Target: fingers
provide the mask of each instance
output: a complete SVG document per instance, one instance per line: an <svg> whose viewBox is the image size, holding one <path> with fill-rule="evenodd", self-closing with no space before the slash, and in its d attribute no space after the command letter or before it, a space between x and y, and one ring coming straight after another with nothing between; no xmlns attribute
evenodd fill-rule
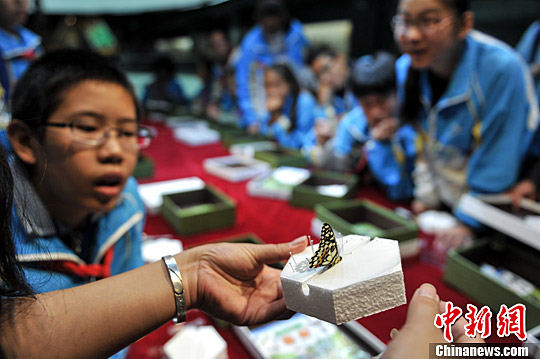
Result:
<svg viewBox="0 0 540 359"><path fill-rule="evenodd" d="M473 339L465 334L465 327L468 323L466 319L462 315L454 324L451 328L452 335L454 339L454 343L484 343L484 341L478 334ZM444 313L446 310L446 301L440 301L440 314Z"/></svg>
<svg viewBox="0 0 540 359"><path fill-rule="evenodd" d="M424 284L417 289L410 302L406 322L403 328L398 332L393 330L392 335L393 339L389 344L382 358L404 358L427 359L429 356L429 343L444 342L442 331L434 326L434 318L439 312L439 298L435 288L429 284Z"/></svg>
<svg viewBox="0 0 540 359"><path fill-rule="evenodd" d="M297 238L291 242L278 244L258 245L252 247L252 251L255 259L260 263L269 264L278 262L289 258L291 253L298 253L304 250L307 246L307 236L303 236Z"/></svg>
<svg viewBox="0 0 540 359"><path fill-rule="evenodd" d="M408 313L405 325L423 325L428 322L430 326L434 328L434 318L439 312L439 302L436 290L434 286L426 283L421 285L414 294L409 305Z"/></svg>

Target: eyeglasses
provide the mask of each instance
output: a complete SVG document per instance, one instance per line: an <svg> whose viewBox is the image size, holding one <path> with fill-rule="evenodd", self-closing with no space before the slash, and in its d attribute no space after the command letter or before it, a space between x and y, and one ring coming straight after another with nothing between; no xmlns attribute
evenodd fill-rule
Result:
<svg viewBox="0 0 540 359"><path fill-rule="evenodd" d="M106 126L97 119L75 119L69 123L43 123L42 126L56 127L61 128L70 128L74 139L82 143L94 146L99 146L105 143L111 137L111 133L115 131L117 137L122 145L126 148L135 150L148 147L151 141L154 136L150 129L143 126L139 126L136 122L128 122L122 123L117 127Z"/></svg>
<svg viewBox="0 0 540 359"><path fill-rule="evenodd" d="M448 25L453 22L451 20L453 16L451 15L444 17L424 17L414 20L408 19L401 15L395 15L391 21L391 26L394 33L398 35L404 35L411 26L415 26L421 33L425 35L429 35L441 29L441 27Z"/></svg>

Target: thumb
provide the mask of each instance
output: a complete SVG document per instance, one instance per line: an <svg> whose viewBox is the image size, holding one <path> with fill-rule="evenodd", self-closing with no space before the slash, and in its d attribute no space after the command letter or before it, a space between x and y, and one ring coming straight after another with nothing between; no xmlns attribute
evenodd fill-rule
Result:
<svg viewBox="0 0 540 359"><path fill-rule="evenodd" d="M307 236L301 236L290 242L286 243L275 244L257 245L252 247L252 253L254 257L258 262L266 264L276 263L277 262L288 259L290 257L290 253L298 253L304 250L307 246Z"/></svg>
<svg viewBox="0 0 540 359"><path fill-rule="evenodd" d="M435 327L434 322L434 318L439 312L439 298L435 288L430 284L423 284L415 292L410 302L406 322L404 326L389 344L382 358L429 358L429 343L435 343L444 341L441 330Z"/></svg>

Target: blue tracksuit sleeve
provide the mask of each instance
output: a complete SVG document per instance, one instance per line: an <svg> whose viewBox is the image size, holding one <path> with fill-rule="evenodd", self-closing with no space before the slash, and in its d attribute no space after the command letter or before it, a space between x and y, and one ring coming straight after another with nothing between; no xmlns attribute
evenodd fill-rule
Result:
<svg viewBox="0 0 540 359"><path fill-rule="evenodd" d="M467 179L467 184L471 193L499 193L508 190L516 181L522 159L528 148L538 120L538 108L534 96L531 79L523 64L517 61L499 61L497 65L483 71L490 72L491 80L487 87L492 92L485 97L486 102L479 114L481 121L477 123L481 137L477 146L470 156L466 175ZM454 214L464 223L474 227L478 227L478 223L465 215L457 207Z"/></svg>
<svg viewBox="0 0 540 359"><path fill-rule="evenodd" d="M383 186L388 197L394 201L402 201L411 199L413 195L413 183L412 174L416 154L415 141L416 134L410 125L406 125L400 128L392 140L383 142L374 140L369 140L364 147L367 153L368 165L371 172L379 183Z"/></svg>

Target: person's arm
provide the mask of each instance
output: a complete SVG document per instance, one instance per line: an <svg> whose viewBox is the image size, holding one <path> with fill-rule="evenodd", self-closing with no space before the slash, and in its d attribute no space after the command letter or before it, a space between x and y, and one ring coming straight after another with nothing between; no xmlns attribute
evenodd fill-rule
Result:
<svg viewBox="0 0 540 359"><path fill-rule="evenodd" d="M416 152L415 143L416 133L409 124L400 128L397 133L386 140L377 140L371 130L373 139L367 142L365 146L367 154L368 164L371 172L380 184L382 184L388 197L394 201L398 201L409 200L413 195L413 190L414 186L412 176Z"/></svg>
<svg viewBox="0 0 540 359"><path fill-rule="evenodd" d="M108 357L173 318L176 308L172 285L167 269L161 260L128 272L79 287L37 295L35 299L1 299L5 301L14 301L14 310L10 312L10 317L0 318L0 353L9 358L37 358L52 357L91 358ZM264 322L287 314L280 282L280 271L266 265L287 259L290 252L297 253L305 249L307 242L306 237L301 237L292 242L275 245L236 244L226 243L206 245L187 250L175 256L183 281L187 309L201 309L212 315L236 324L254 324Z"/></svg>
<svg viewBox="0 0 540 359"><path fill-rule="evenodd" d="M484 95L486 101L479 113L481 136L467 163L466 179L469 192L473 194L484 193L502 193L510 189L516 182L522 160L528 148L536 127L538 112L538 105L532 87L532 81L524 66L517 60L512 58L499 61L498 65L488 69L482 69L479 75L488 78L484 83L486 93ZM463 213L457 205L454 209L454 215L464 224L476 229L483 228L477 221Z"/></svg>

